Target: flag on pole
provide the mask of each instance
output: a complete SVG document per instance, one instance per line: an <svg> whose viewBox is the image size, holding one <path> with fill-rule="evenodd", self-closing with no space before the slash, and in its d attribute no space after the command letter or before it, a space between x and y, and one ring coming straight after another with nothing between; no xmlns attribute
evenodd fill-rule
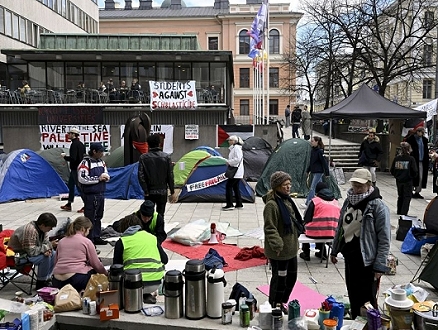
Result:
<svg viewBox="0 0 438 330"><path fill-rule="evenodd" d="M220 147L228 147L229 145L227 140L230 136L235 135L245 140L250 137L254 136L254 125L217 125L217 138L216 145Z"/></svg>
<svg viewBox="0 0 438 330"><path fill-rule="evenodd" d="M251 36L250 45L250 53L247 55L251 58L255 58L256 54L255 50L261 49L265 31L267 18L267 5L265 1L264 1L259 9L257 14L254 19L249 32L247 33Z"/></svg>

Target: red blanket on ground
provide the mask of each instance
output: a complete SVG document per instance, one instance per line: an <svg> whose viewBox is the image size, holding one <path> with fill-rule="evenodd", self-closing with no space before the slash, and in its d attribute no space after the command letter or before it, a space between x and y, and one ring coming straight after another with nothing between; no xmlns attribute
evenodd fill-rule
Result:
<svg viewBox="0 0 438 330"><path fill-rule="evenodd" d="M208 252L210 248L214 248L225 260L228 265L223 268L224 272L232 271L246 268L258 266L266 264L266 259L256 258L254 257L250 259L244 260L240 260L234 259L241 251L242 249L238 247L233 245L223 244L218 244L210 245L208 244L192 246L186 246L168 239L161 244L163 248L179 254L190 259L198 259L202 260ZM254 249L252 248L246 248L249 249Z"/></svg>

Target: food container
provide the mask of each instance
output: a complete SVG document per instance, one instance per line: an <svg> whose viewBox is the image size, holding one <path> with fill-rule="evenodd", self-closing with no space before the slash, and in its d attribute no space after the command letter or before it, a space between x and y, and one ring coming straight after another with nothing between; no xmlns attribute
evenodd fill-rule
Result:
<svg viewBox="0 0 438 330"><path fill-rule="evenodd" d="M438 303L433 306L433 307L430 311L424 312L414 310L414 323L415 329L420 330L436 330L438 327Z"/></svg>

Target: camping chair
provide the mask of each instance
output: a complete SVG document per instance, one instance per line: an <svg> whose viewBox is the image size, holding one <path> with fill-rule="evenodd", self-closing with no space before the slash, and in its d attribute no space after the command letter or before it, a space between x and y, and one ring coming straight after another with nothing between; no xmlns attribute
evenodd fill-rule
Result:
<svg viewBox="0 0 438 330"><path fill-rule="evenodd" d="M13 230L5 230L0 233L0 291L4 289L7 284L11 284L28 295L32 295L32 288L36 280L35 265L29 262L23 263L25 264L16 265L14 256L15 254L10 248L9 250L6 243L13 232ZM18 281L19 278L23 279L23 274L26 279L29 277L30 279L30 283L27 281Z"/></svg>
<svg viewBox="0 0 438 330"><path fill-rule="evenodd" d="M436 275L436 270L438 266L438 243L435 243L431 250L429 251L427 255L422 261L419 267L410 282L418 281L422 280L427 282L431 284L434 288L438 290L438 278ZM417 275L422 268L421 274L417 277ZM425 267L422 269L423 265Z"/></svg>

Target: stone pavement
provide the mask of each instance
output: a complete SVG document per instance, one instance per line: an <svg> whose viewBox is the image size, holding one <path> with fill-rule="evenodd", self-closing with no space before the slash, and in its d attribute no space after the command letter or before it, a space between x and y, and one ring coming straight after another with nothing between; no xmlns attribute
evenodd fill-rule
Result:
<svg viewBox="0 0 438 330"><path fill-rule="evenodd" d="M263 227L263 209L264 205L260 197L256 197L255 204L245 204L244 209L229 211L221 211L222 203L183 203L167 204L165 221L170 224L178 222L180 226L195 220L202 219L213 222L229 222L231 226L244 233L254 228ZM397 284L406 284L411 281L421 262L420 257L402 254L400 250L401 242L395 240L395 231L399 216L395 214L396 206L396 192L395 181L389 173L379 173L377 175L377 184L385 201L391 212L392 237L391 252L398 258L399 262L396 275L382 277L379 304L383 303L383 291ZM4 229L14 229L32 220L36 220L39 214L46 212L52 212L57 217L64 217L68 216L74 219L79 215L76 210L82 206L77 198L71 213L59 209L65 203L53 198L6 203L0 204L0 221ZM328 268L312 255L310 263L298 258L298 280L302 283L324 295L346 296L346 290L344 282L344 263L342 258L336 266L330 263ZM261 266L234 271L226 272L225 277L228 283L225 289L225 296L228 297L234 283L238 282L246 286L255 296L261 304L268 298L258 291L255 287L269 283L271 273L267 265ZM103 223L111 223L137 210L142 200L114 200L106 199ZM427 203L435 196L432 192L432 175L430 174L427 188L421 193L426 199L412 199L409 215L417 216L422 219ZM257 239L243 236L226 239L226 243L235 243L240 247L263 246L263 242ZM425 282L414 283L424 288L431 293L431 298L437 300L438 294L431 285ZM16 290L12 285L8 285L1 293L1 297L8 299L13 297ZM113 248L109 245L97 247L102 251L100 256L106 258L112 258ZM183 260L186 258L167 250L170 260ZM304 209L301 205L305 200L298 198L294 200L302 213ZM349 186L348 182L340 187L343 198ZM332 142L342 144L348 142L337 139ZM347 181L352 173L346 173ZM317 283L313 283L310 277L314 278ZM165 300L160 296L159 303ZM320 302L315 302L317 308Z"/></svg>

